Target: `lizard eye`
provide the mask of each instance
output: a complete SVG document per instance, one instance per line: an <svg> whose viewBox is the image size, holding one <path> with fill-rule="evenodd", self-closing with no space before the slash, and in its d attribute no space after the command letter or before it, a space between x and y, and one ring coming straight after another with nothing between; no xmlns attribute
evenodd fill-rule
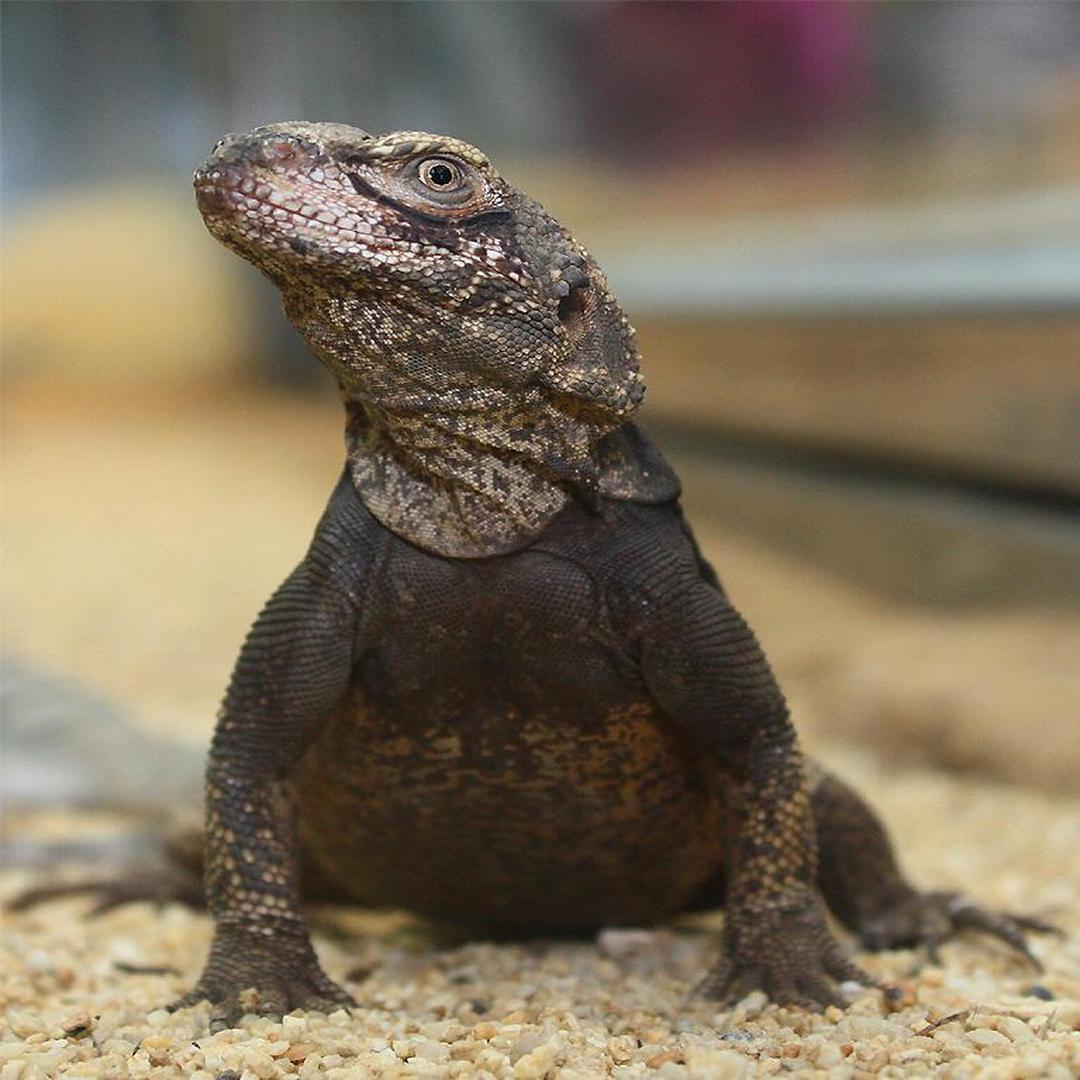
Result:
<svg viewBox="0 0 1080 1080"><path fill-rule="evenodd" d="M461 182L462 176L460 168L453 162L442 158L432 158L422 161L419 166L418 174L422 183L436 191L447 191L457 186Z"/></svg>

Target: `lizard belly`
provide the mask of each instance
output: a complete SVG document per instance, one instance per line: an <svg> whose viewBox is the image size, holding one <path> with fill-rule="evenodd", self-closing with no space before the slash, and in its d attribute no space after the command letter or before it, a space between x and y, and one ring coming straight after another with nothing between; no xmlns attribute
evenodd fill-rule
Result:
<svg viewBox="0 0 1080 1080"><path fill-rule="evenodd" d="M431 715L409 722L374 705L356 687L303 758L296 782L304 849L327 877L350 895L367 904L399 906L437 917L519 928L585 928L607 923L640 924L661 919L680 909L722 862L723 787L718 776L664 720L651 700L638 698L612 703L593 716L521 714L512 706L479 705L468 715Z"/></svg>

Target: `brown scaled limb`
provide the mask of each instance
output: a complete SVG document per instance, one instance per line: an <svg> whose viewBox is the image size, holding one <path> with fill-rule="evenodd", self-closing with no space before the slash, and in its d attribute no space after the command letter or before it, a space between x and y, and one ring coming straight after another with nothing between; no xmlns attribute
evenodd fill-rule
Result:
<svg viewBox="0 0 1080 1080"><path fill-rule="evenodd" d="M959 893L942 891L922 892L912 886L900 868L888 836L876 814L851 787L812 763L810 771L818 832L819 865L818 885L832 913L858 935L864 947L874 950L925 945L936 962L940 944L966 928L995 936L1023 954L1036 969L1042 969L1025 940L1025 931L1054 932L1056 928L1036 918L994 912L980 907Z"/></svg>
<svg viewBox="0 0 1080 1080"><path fill-rule="evenodd" d="M749 908L729 912L723 938L723 958L695 989L695 993L730 1006L754 990L762 990L773 1002L816 1010L831 1004L846 1008L847 1002L836 987L838 983L850 981L877 988L877 982L846 956L828 928L822 903L814 895L807 895L803 901L793 906L767 908L756 911Z"/></svg>
<svg viewBox="0 0 1080 1080"><path fill-rule="evenodd" d="M30 888L16 895L6 906L9 911L23 911L52 900L72 896L93 896L97 901L87 914L95 916L128 903L147 901L160 905L174 901L193 908L205 907L205 900L201 881L197 875L171 863L134 864L110 877L92 878L43 885Z"/></svg>
<svg viewBox="0 0 1080 1080"><path fill-rule="evenodd" d="M1062 934L1058 928L1038 918L997 912L980 907L959 893L943 891L922 893L912 890L907 896L891 907L863 921L858 930L865 948L877 950L900 947L925 945L932 960L938 963L940 945L963 930L976 930L998 938L1023 955L1037 971L1043 971L1043 965L1032 952L1025 936L1025 931Z"/></svg>
<svg viewBox="0 0 1080 1080"><path fill-rule="evenodd" d="M71 881L48 883L30 888L18 894L4 906L10 911L21 911L55 899L84 895L95 897L97 901L87 914L94 916L129 903L148 901L160 905L174 901L196 909L205 908L205 897L202 879L202 828L178 826L168 829L162 838L163 850L159 856L130 861L105 876L79 878Z"/></svg>
<svg viewBox="0 0 1080 1080"><path fill-rule="evenodd" d="M296 1009L328 1012L355 1005L354 999L323 972L305 933L269 935L246 929L219 926L205 971L194 990L167 1006L171 1012L209 1000L213 1007L209 1029L214 1032L236 1026L246 1013L276 1018Z"/></svg>

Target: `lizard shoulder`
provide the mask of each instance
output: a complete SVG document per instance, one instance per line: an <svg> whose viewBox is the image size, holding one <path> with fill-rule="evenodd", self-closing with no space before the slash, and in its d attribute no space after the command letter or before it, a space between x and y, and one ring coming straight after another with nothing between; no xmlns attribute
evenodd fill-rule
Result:
<svg viewBox="0 0 1080 1080"><path fill-rule="evenodd" d="M369 512L357 492L346 469L333 490L315 530L304 560L326 588L348 598L354 607L360 604L363 594L377 578L371 570L379 561L387 538L386 531Z"/></svg>
<svg viewBox="0 0 1080 1080"><path fill-rule="evenodd" d="M608 499L652 505L667 503L677 499L681 492L681 485L676 473L659 449L636 423L628 421L604 437L598 445L600 495Z"/></svg>

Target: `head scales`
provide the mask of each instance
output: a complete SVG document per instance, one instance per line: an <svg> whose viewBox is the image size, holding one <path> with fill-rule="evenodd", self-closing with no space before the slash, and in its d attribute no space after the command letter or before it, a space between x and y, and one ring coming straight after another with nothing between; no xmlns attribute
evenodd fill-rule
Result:
<svg viewBox="0 0 1080 1080"><path fill-rule="evenodd" d="M556 220L500 177L480 151L460 140L421 132L401 132L376 137L346 125L287 122L224 138L195 176L197 198L210 232L268 275L281 288L286 314L338 380L349 411L348 438L352 477L373 515L422 547L447 555L482 556L526 544L573 496L592 502L606 487L599 442L634 411L644 392L631 330L598 267ZM451 175L456 181L446 190L434 190L429 181Z"/></svg>

